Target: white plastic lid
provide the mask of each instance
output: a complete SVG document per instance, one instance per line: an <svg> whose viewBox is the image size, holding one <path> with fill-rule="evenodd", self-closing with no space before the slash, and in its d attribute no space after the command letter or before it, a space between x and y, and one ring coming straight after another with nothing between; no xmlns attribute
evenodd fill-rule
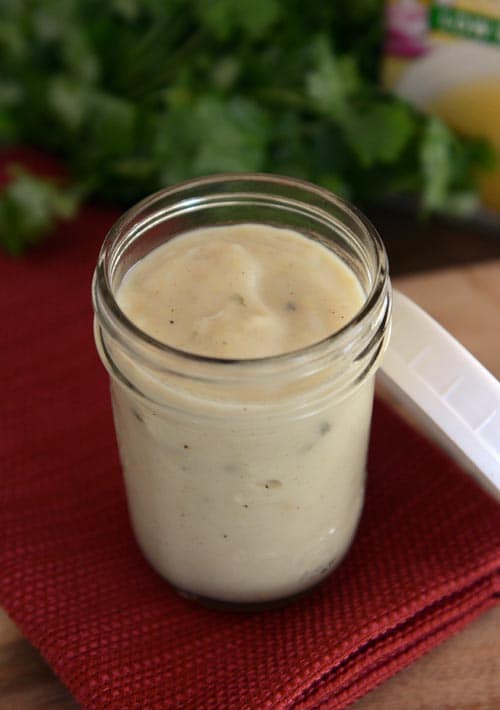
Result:
<svg viewBox="0 0 500 710"><path fill-rule="evenodd" d="M418 422L465 470L474 475L487 490L500 500L500 382L442 327L417 305L398 291L393 291L393 323L390 341L380 372L382 383L389 393L415 416Z"/></svg>

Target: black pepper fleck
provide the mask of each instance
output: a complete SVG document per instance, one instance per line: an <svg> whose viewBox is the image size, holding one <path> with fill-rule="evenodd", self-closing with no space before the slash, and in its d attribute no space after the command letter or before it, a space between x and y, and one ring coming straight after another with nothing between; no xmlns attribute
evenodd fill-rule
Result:
<svg viewBox="0 0 500 710"><path fill-rule="evenodd" d="M321 436L324 436L331 431L331 426L329 422L327 421L323 421L320 425L320 432Z"/></svg>
<svg viewBox="0 0 500 710"><path fill-rule="evenodd" d="M296 311L297 309L297 307L295 303L291 301L288 301L285 305L285 309L288 311Z"/></svg>
<svg viewBox="0 0 500 710"><path fill-rule="evenodd" d="M186 444L184 444L183 448L185 449L189 449L189 446Z"/></svg>
<svg viewBox="0 0 500 710"><path fill-rule="evenodd" d="M281 481L275 479L271 479L264 483L264 487L267 489L274 489L282 486L283 485Z"/></svg>
<svg viewBox="0 0 500 710"><path fill-rule="evenodd" d="M235 293L230 297L232 301L242 306L246 306L246 302L244 298L241 294L237 293Z"/></svg>

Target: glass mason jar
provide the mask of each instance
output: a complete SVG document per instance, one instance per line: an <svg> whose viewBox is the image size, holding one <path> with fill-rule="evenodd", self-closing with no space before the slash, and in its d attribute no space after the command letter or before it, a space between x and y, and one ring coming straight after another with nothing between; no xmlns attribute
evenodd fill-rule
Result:
<svg viewBox="0 0 500 710"><path fill-rule="evenodd" d="M366 459L376 370L390 330L390 287L385 249L373 226L354 208L328 191L295 179L260 174L203 177L154 194L126 212L111 229L101 250L94 278L95 338L100 356L111 377L113 411L132 524L140 547L154 568L182 594L205 601L252 608L289 599L318 584L338 565L352 541L363 505ZM332 250L353 270L366 296L360 312L340 330L322 341L288 354L248 360L225 360L194 355L162 344L136 327L118 307L115 296L125 273L141 258L169 239L192 229L241 223L257 223L292 229Z"/></svg>

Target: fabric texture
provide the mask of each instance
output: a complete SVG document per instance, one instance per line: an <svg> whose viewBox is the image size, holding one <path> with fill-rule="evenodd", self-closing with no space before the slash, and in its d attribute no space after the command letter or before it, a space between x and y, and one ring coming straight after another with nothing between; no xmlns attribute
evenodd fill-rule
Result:
<svg viewBox="0 0 500 710"><path fill-rule="evenodd" d="M96 354L93 341L90 283L100 244L118 211L88 206L74 221L61 226L50 240L20 260L0 257L2 311L0 457L0 602L84 708L136 708L343 708L494 605L499 590L500 544L500 508L440 452L380 403L375 406L366 503L358 535L345 561L321 587L285 608L248 615L211 611L177 596L143 559L134 540L129 523L110 410L107 375ZM28 161L36 171L51 168L37 155L29 154Z"/></svg>

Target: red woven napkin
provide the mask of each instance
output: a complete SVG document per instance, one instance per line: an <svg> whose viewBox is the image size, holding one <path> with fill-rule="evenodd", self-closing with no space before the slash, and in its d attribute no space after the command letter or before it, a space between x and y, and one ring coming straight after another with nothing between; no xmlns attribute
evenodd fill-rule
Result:
<svg viewBox="0 0 500 710"><path fill-rule="evenodd" d="M343 708L492 606L499 588L500 546L500 516L498 506L477 488L457 467L380 403L375 408L366 506L357 538L345 562L321 588L285 609L243 616L206 610L178 597L144 561L133 539L128 519L109 406L107 377L93 348L89 286L100 242L117 214L89 207L72 223L62 227L50 242L22 260L1 259L2 384L0 522L0 602L82 705L91 708L293 708Z"/></svg>

